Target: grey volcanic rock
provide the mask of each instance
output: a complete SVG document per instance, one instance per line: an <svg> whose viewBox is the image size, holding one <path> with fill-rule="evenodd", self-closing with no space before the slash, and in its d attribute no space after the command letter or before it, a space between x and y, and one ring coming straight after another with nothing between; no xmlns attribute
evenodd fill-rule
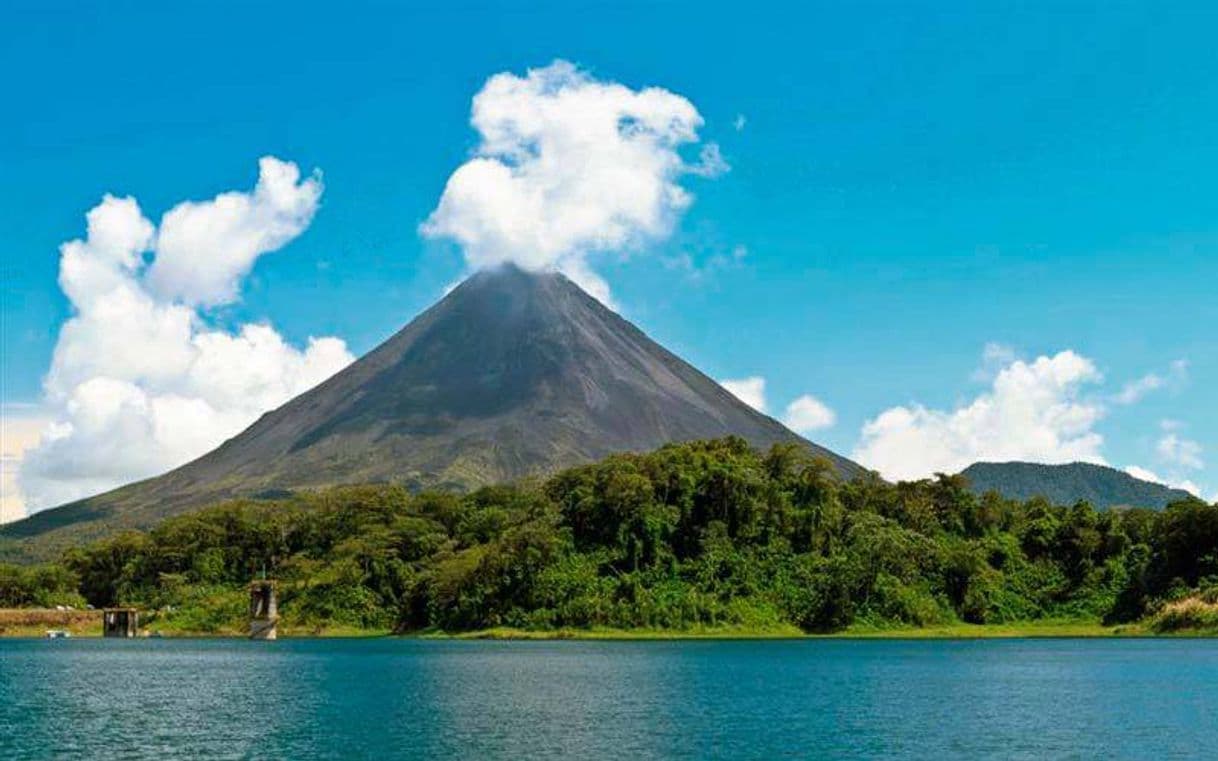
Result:
<svg viewBox="0 0 1218 761"><path fill-rule="evenodd" d="M559 469L617 452L651 450L670 442L738 435L761 449L777 442L795 442L830 460L844 478L863 472L853 462L807 442L771 418L757 412L560 275L527 273L511 266L474 275L372 352L325 382L271 412L209 454L164 475L28 518L0 529L0 537L31 537L72 527L74 541L125 526L149 526L164 517L225 498L279 494L291 490L341 484L392 481L415 487L465 488Z"/></svg>
<svg viewBox="0 0 1218 761"><path fill-rule="evenodd" d="M1191 498L1188 492L1140 479L1110 467L1087 463L1052 465L1023 462L990 463L980 462L969 466L960 474L967 478L973 491L978 494L994 491L1010 499L1025 500L1040 496L1057 505L1072 505L1080 501L1087 501L1097 508L1126 507L1143 507L1161 509L1172 502Z"/></svg>

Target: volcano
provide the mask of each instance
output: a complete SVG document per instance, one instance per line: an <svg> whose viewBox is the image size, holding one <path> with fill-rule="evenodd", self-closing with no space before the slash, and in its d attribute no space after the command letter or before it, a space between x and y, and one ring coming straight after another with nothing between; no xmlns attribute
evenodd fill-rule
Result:
<svg viewBox="0 0 1218 761"><path fill-rule="evenodd" d="M860 474L862 467L806 440L743 402L559 274L528 272L509 266L475 274L377 348L325 382L272 411L210 453L168 473L33 516L0 529L0 537L62 545L129 527L147 527L168 516L227 498L280 496L292 490L356 483L395 482L414 488L466 489L592 461L616 452L652 450L670 442L738 435L760 449L778 442L794 442L827 459L844 479Z"/></svg>

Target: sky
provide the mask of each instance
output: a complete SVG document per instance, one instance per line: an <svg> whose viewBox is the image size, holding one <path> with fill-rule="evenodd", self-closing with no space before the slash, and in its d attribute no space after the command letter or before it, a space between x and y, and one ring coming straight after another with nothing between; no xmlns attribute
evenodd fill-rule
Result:
<svg viewBox="0 0 1218 761"><path fill-rule="evenodd" d="M895 479L958 470L974 460L1099 461L1218 500L1218 58L1212 39L1218 9L1204 3L886 3L719 6L711 4L342 4L84 4L8 3L0 43L7 118L0 120L0 389L2 407L0 522L163 471L202 453L377 345L474 269L504 261L562 272L749 402L811 438Z"/></svg>

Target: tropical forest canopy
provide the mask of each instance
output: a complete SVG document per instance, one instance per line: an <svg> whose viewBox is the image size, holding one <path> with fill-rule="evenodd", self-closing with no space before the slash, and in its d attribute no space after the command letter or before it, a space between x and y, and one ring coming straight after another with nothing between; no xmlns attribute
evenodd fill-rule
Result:
<svg viewBox="0 0 1218 761"><path fill-rule="evenodd" d="M737 437L666 446L650 454L621 454L544 479L484 488L467 494L411 492L391 485L348 487L276 501L236 501L168 520L147 533L131 532L67 552L54 566L0 566L0 606L77 604L137 606L167 624L194 631L239 630L245 619L247 582L264 571L278 579L284 623L302 626L344 626L374 629L463 631L503 626L530 629L577 627L692 629L722 627L761 630L795 626L809 632L834 632L853 626L896 627L968 622L993 623L1051 619L1135 621L1187 595L1218 590L1218 507L1189 498L1162 510L1097 511L1085 502L1067 506L973 494L961 475L891 485L871 477L840 483L829 464L792 445L778 445L761 454Z"/></svg>

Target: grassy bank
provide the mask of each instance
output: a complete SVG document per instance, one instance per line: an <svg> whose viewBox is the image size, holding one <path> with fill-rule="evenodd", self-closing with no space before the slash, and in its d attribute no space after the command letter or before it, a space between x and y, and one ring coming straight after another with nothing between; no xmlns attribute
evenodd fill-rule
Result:
<svg viewBox="0 0 1218 761"><path fill-rule="evenodd" d="M947 639L1032 638L1091 638L1145 636L1152 634L1142 624L1126 624L1115 626L1106 626L1099 622L1077 621L1033 621L999 624L973 624L961 623L913 628L879 629L864 627L854 627L840 634L827 635L833 637L856 638Z"/></svg>
<svg viewBox="0 0 1218 761"><path fill-rule="evenodd" d="M141 631L156 632L159 636L172 637L193 637L244 638L248 636L248 625L243 621L199 628L191 617L178 618L161 615L152 615L141 619ZM340 624L303 624L282 621L278 627L278 636L288 638L367 638L388 636L393 632L386 628L369 628Z"/></svg>
<svg viewBox="0 0 1218 761"><path fill-rule="evenodd" d="M803 638L807 636L796 627L780 627L770 628L722 627L708 627L683 630L656 629L580 628L564 628L548 630L536 630L499 627L467 632L427 632L415 636L423 638L502 640L664 640L735 639L786 639Z"/></svg>
<svg viewBox="0 0 1218 761"><path fill-rule="evenodd" d="M50 609L27 608L22 609L0 609L0 638L18 638L45 637L47 630L65 630L75 637L102 637L102 611L77 610L61 611ZM141 636L153 634L168 637L196 637L245 638L249 630L244 626L225 626L207 629L192 628L162 616L141 616L139 628ZM340 625L300 625L286 624L279 627L279 636L293 638L340 638L389 636L392 632L387 629L372 629Z"/></svg>
<svg viewBox="0 0 1218 761"><path fill-rule="evenodd" d="M463 632L426 631L396 636L390 630L339 626L282 626L279 630L280 639L301 639L398 637L404 639L445 640L560 641L663 641L803 639L840 640L893 639L932 640L1156 637L1218 637L1218 628L1208 627L1165 630L1157 628L1150 622L1109 626L1098 622L1076 621L1034 621L979 625L960 623L922 627L882 628L859 626L828 634L808 634L794 627L754 628L740 627L708 627L686 630L594 628L525 629L499 627ZM66 616L55 611L0 611L0 637L43 637L47 629L67 629L75 637L101 637L100 616ZM157 625L156 620L141 625L141 633L152 632L164 637L241 639L247 635L245 629L228 627L204 631Z"/></svg>
<svg viewBox="0 0 1218 761"><path fill-rule="evenodd" d="M43 637L48 630L64 630L75 636L102 636L102 616L100 611L79 610L61 611L50 609L27 608L29 609L0 609L0 637Z"/></svg>
<svg viewBox="0 0 1218 761"><path fill-rule="evenodd" d="M419 636L432 638L511 640L623 640L776 639L976 639L999 638L1063 638L1155 636L1155 633L1140 625L1105 626L1098 622L1028 622L1022 623L981 625L959 624L926 627L894 628L852 627L843 631L827 634L807 634L795 628L753 629L731 627L676 631L651 629L582 629L526 630L501 627L462 633L430 633Z"/></svg>

